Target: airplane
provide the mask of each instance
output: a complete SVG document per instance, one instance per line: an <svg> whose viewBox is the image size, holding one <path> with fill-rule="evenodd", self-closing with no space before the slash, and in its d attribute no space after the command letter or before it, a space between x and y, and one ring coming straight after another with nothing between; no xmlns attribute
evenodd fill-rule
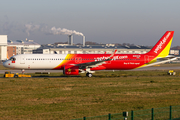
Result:
<svg viewBox="0 0 180 120"><path fill-rule="evenodd" d="M116 49L113 54L22 54L13 56L8 60L3 63L3 66L9 68L16 69L20 69L23 71L28 69L29 70L33 69L34 70L63 70L64 75L79 75L79 73L86 73L86 76L91 77L92 77L92 73L93 73L98 70L127 70L140 68L144 67L148 67L154 65L160 64L175 60L177 59L175 56L169 55L169 52L171 44L173 37L174 31L167 31L155 45L150 51L144 54L116 54Z"/></svg>

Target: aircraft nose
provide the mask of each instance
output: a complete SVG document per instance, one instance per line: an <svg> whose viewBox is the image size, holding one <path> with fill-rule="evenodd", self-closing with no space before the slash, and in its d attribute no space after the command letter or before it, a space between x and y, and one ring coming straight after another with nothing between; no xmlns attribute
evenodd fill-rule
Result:
<svg viewBox="0 0 180 120"><path fill-rule="evenodd" d="M8 63L10 62L6 61L4 63L3 61L3 66L6 67L8 67Z"/></svg>

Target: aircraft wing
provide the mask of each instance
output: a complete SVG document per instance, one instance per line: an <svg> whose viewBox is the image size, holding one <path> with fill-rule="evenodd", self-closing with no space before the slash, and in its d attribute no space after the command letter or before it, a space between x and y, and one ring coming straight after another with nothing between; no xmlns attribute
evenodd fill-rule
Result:
<svg viewBox="0 0 180 120"><path fill-rule="evenodd" d="M100 65L101 65L107 61L111 61L113 58L117 50L115 50L113 54L110 55L108 59L96 60L98 61L84 63L79 64L75 64L75 66L79 66L80 69L84 69L88 67L89 68L96 67Z"/></svg>

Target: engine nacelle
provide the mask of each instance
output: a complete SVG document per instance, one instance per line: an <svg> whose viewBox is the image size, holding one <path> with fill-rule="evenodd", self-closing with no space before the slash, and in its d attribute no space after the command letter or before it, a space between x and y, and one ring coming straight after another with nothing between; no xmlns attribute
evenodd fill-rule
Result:
<svg viewBox="0 0 180 120"><path fill-rule="evenodd" d="M79 66L65 65L64 67L63 74L68 75L79 75Z"/></svg>

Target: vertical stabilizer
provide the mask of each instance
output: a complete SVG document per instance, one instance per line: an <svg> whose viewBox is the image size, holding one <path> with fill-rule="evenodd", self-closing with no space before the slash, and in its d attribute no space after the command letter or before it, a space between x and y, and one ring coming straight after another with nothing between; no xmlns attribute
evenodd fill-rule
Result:
<svg viewBox="0 0 180 120"><path fill-rule="evenodd" d="M159 56L157 57L167 57L165 56L169 55L169 51L171 46L171 44L173 37L174 31L167 31L155 45L147 54L148 55L154 55L155 57Z"/></svg>

